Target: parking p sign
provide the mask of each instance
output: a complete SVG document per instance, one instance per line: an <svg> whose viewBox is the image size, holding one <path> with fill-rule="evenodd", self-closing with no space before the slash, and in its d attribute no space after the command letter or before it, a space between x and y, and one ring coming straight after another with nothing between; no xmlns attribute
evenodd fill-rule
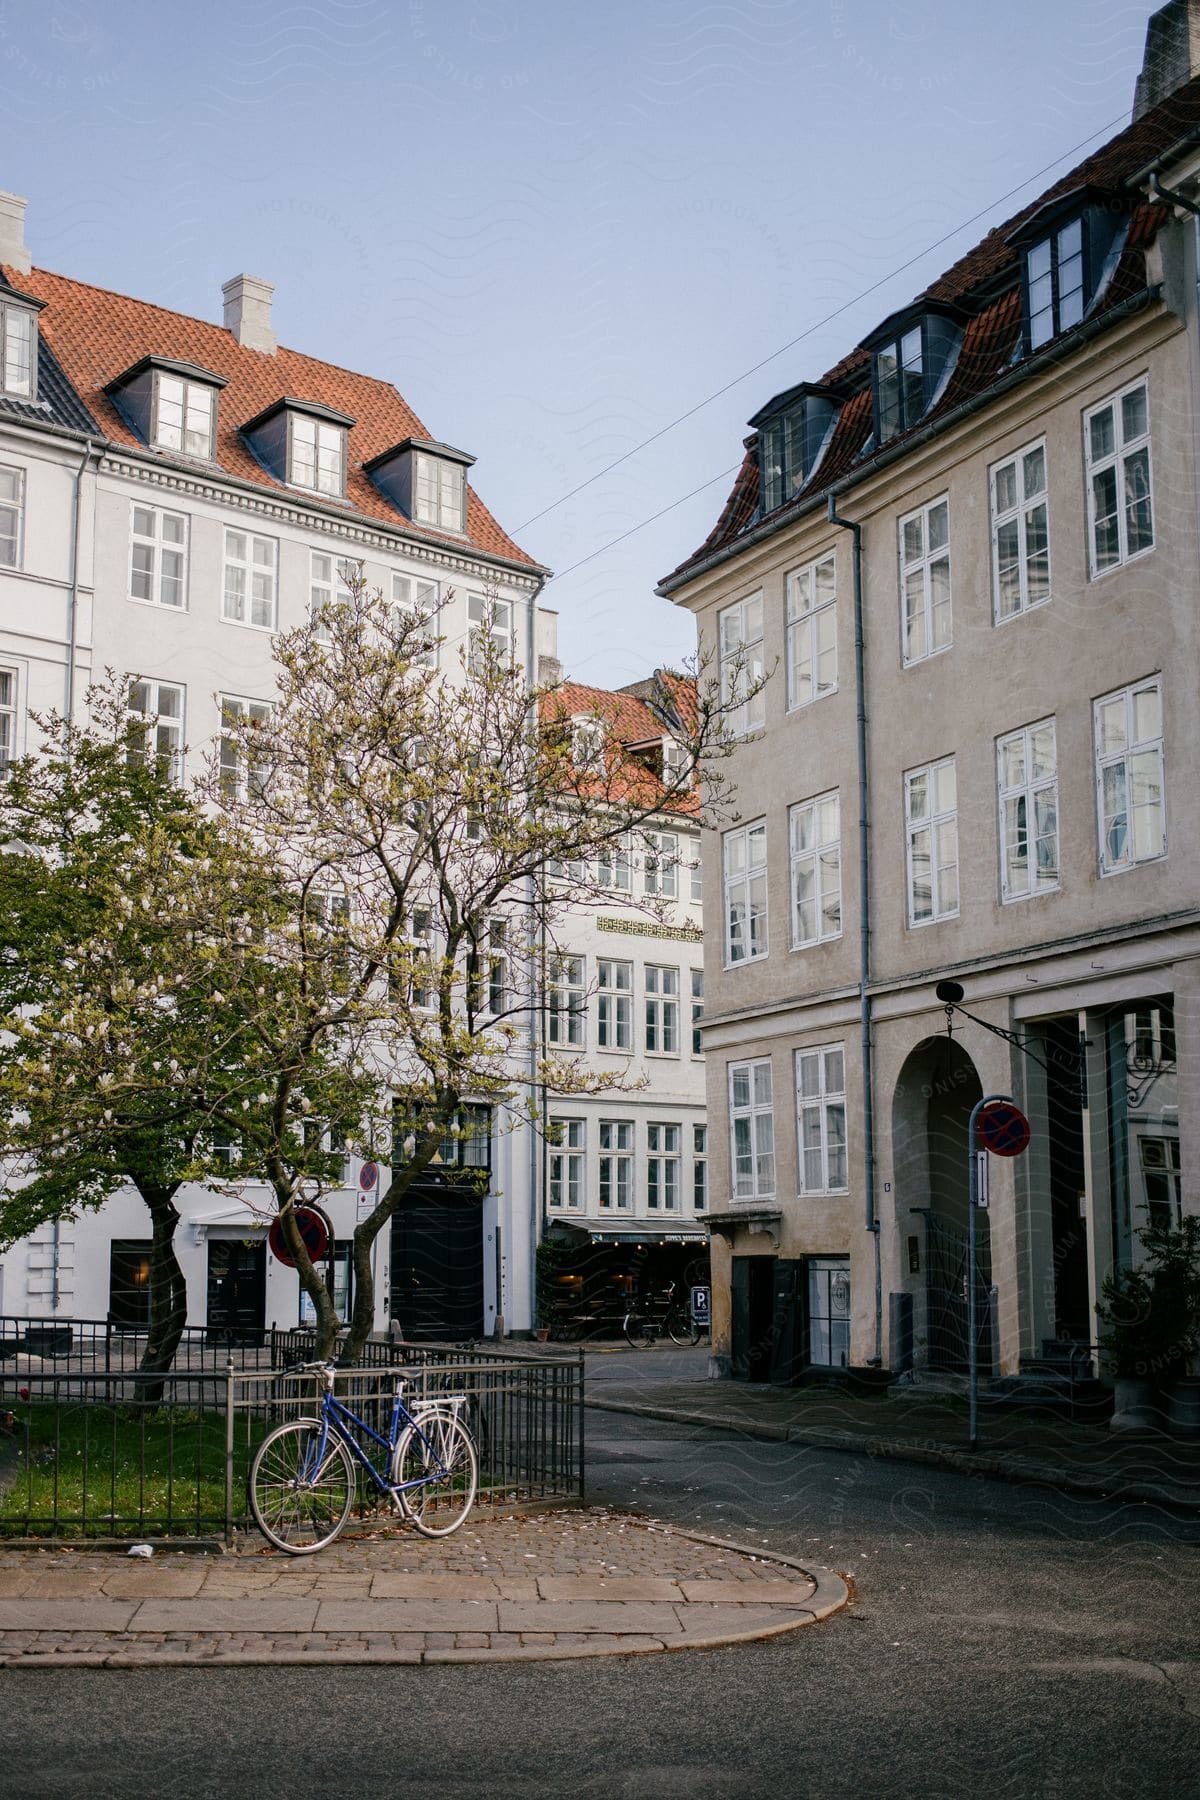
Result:
<svg viewBox="0 0 1200 1800"><path fill-rule="evenodd" d="M698 1285L690 1288L690 1311L693 1324L703 1330L708 1330L710 1325L710 1287Z"/></svg>

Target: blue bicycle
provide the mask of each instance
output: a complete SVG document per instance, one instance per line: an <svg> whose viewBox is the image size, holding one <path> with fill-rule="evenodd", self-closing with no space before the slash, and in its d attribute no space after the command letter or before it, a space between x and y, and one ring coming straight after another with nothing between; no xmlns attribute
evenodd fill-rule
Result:
<svg viewBox="0 0 1200 1800"><path fill-rule="evenodd" d="M464 1524L476 1497L479 1467L474 1443L460 1415L468 1400L465 1395L446 1395L418 1402L411 1412L404 1404L402 1381L395 1382L389 1431L386 1437L347 1407L333 1392L337 1373L332 1364L316 1363L289 1372L319 1375L323 1390L318 1416L293 1419L269 1431L255 1454L249 1474L249 1502L257 1525L272 1546L293 1555L311 1554L334 1542L346 1525L355 1501L358 1464L406 1522L428 1538L446 1537ZM362 1435L387 1453L386 1461L378 1467L358 1439Z"/></svg>

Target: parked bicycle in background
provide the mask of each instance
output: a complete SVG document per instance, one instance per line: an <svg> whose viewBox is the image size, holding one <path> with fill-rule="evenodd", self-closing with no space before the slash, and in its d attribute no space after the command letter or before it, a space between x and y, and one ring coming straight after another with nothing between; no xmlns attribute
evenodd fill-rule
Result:
<svg viewBox="0 0 1200 1800"><path fill-rule="evenodd" d="M624 1336L632 1346L640 1348L650 1347L665 1333L677 1345L697 1345L702 1335L701 1327L693 1318L686 1294L680 1294L677 1282L671 1282L661 1293L651 1296L639 1296L631 1306L623 1321Z"/></svg>

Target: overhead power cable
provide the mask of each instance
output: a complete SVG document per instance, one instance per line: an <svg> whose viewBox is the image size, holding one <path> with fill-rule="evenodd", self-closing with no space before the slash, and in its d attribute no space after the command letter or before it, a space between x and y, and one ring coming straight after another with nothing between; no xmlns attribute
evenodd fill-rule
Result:
<svg viewBox="0 0 1200 1800"><path fill-rule="evenodd" d="M515 529L519 534L666 435L833 321L991 213L1061 163L1122 122L1121 117L1097 129L1074 147L1058 155L1047 164L876 281L711 393L538 512ZM588 561L642 528L640 524L582 560ZM698 488L663 510L668 512L703 490ZM654 522L648 518L642 525Z"/></svg>

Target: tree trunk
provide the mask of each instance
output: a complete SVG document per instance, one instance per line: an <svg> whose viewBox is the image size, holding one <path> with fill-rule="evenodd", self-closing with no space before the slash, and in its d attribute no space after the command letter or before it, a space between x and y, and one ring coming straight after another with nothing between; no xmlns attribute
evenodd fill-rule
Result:
<svg viewBox="0 0 1200 1800"><path fill-rule="evenodd" d="M316 1314L316 1333L315 1360L325 1361L332 1357L336 1346L339 1322L334 1301L328 1284L310 1258L297 1225L294 1206L288 1205L279 1211L284 1240L293 1259L301 1285L312 1300Z"/></svg>
<svg viewBox="0 0 1200 1800"><path fill-rule="evenodd" d="M152 1226L149 1291L150 1301L150 1327L139 1370L144 1375L166 1374L172 1367L187 1319L186 1281L175 1253L174 1237L180 1216L173 1199L176 1188L139 1184L139 1190L150 1214ZM139 1397L145 1405L161 1404L165 1384L160 1381L141 1384Z"/></svg>

